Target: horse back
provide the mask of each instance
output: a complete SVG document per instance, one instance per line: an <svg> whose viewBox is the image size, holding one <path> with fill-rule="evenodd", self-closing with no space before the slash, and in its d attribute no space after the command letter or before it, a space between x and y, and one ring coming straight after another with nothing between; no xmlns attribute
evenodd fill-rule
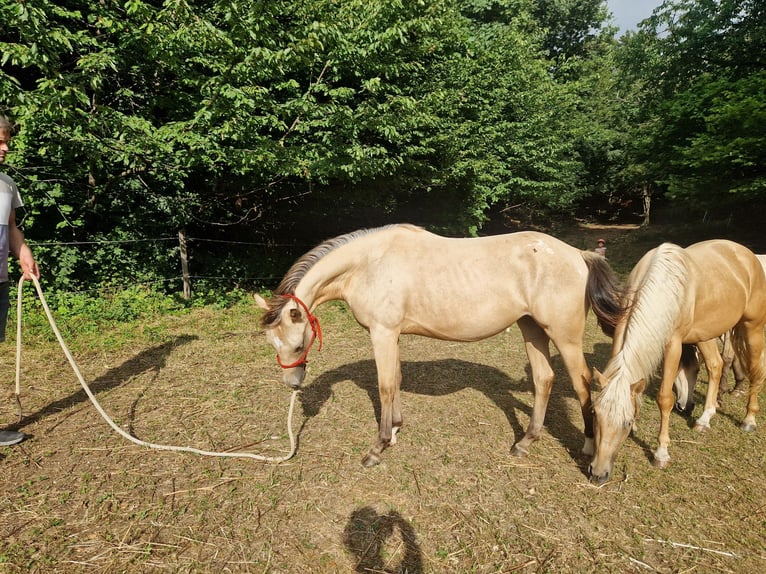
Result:
<svg viewBox="0 0 766 574"><path fill-rule="evenodd" d="M501 331L524 315L529 315L542 325L560 323L560 317L569 317L575 326L583 325L586 310L585 287L588 271L579 250L549 235L532 231L475 238L447 238L421 230L394 228L383 234L371 235L348 245L356 250L358 259L352 275L345 278L343 295L362 325L381 323L402 326L400 331L461 340L476 340Z"/></svg>
<svg viewBox="0 0 766 574"><path fill-rule="evenodd" d="M731 323L730 328L742 320L766 322L766 276L763 265L753 252L738 243L726 240L709 240L694 244L685 248L697 278L694 282L694 304L696 317L706 312L713 318L718 317L725 322Z"/></svg>

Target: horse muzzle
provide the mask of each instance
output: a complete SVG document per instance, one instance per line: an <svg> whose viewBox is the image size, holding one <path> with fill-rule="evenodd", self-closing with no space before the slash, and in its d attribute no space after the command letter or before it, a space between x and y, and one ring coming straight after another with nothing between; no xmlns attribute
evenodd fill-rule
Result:
<svg viewBox="0 0 766 574"><path fill-rule="evenodd" d="M589 467L589 479L592 484L601 485L605 484L609 479L611 474L611 470L607 470L601 474L598 475L594 474L593 467L591 464Z"/></svg>
<svg viewBox="0 0 766 574"><path fill-rule="evenodd" d="M289 387L294 390L299 390L304 380L306 372L305 365L303 365L298 367L287 369L283 372L282 381Z"/></svg>
<svg viewBox="0 0 766 574"><path fill-rule="evenodd" d="M690 416L693 412L695 406L696 405L692 402L685 404L680 402L674 402L674 410L684 416Z"/></svg>

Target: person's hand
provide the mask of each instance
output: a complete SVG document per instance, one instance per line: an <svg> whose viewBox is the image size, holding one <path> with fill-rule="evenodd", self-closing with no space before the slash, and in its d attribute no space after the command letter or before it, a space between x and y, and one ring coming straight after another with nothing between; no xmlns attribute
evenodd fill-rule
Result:
<svg viewBox="0 0 766 574"><path fill-rule="evenodd" d="M19 263L25 280L31 280L33 277L39 280L40 276L40 270L30 248L26 244L22 246L19 255Z"/></svg>
<svg viewBox="0 0 766 574"><path fill-rule="evenodd" d="M36 261L33 260L31 265L27 266L26 268L22 267L23 273L23 278L26 280L32 280L32 276L33 277L39 280L40 278L40 273L39 268Z"/></svg>

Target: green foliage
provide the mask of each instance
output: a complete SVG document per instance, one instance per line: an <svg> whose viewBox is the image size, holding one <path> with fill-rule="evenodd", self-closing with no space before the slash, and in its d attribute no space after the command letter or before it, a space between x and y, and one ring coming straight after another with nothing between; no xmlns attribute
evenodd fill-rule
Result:
<svg viewBox="0 0 766 574"><path fill-rule="evenodd" d="M185 306L174 298L142 287L133 287L121 289L104 288L92 293L52 292L46 295L46 300L58 327L65 339L75 333L79 335L86 333L96 336L106 327L110 327L122 323L128 324L141 319L145 319L182 310ZM50 340L55 339L47 317L34 290L25 292L23 306L24 330L33 336L41 336Z"/></svg>
<svg viewBox="0 0 766 574"><path fill-rule="evenodd" d="M295 0L291 1L185 0L106 2L33 0L0 4L0 102L21 126L7 168L21 186L27 209L23 227L58 289L78 290L104 284L118 276L135 282L158 281L177 274L176 231L223 240L312 243L333 233L394 220L410 220L450 234L478 233L492 208L567 213L578 205L653 185L682 199L698 193L714 203L720 190L736 202L762 195L760 137L762 110L758 101L765 48L763 6L754 0L666 2L640 30L616 43L605 24L605 4L598 0L535 2L528 0ZM206 258L202 275L254 275L233 250ZM740 135L726 128L737 121L744 127ZM275 259L263 260L271 275Z"/></svg>
<svg viewBox="0 0 766 574"><path fill-rule="evenodd" d="M631 110L632 126L627 162L623 172L628 180L653 184L673 199L707 209L766 200L766 173L764 169L763 135L766 127L763 103L766 43L766 21L763 3L752 0L724 0L717 2L684 0L680 2L665 2L634 36L628 37L621 47L620 62L624 84L634 85Z"/></svg>
<svg viewBox="0 0 766 574"><path fill-rule="evenodd" d="M766 147L763 142L766 131L766 102L762 96L766 91L766 71L741 79L714 78L704 75L689 89L668 102L665 116L670 118L669 127L680 131L684 127L689 127L685 132L666 135L666 140L674 146L669 173L668 189L672 197L695 200L707 206L738 202L743 203L766 197Z"/></svg>

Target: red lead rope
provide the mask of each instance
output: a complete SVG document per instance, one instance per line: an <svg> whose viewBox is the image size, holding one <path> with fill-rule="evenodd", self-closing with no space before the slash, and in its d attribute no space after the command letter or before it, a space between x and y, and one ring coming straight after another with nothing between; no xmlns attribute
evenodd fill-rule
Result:
<svg viewBox="0 0 766 574"><path fill-rule="evenodd" d="M277 361L280 367L287 369L296 367L307 363L307 356L314 342L318 337L319 341L319 351L322 347L322 336L321 327L318 318L311 313L305 303L295 295L289 294L284 295L284 297L296 301L304 310L312 330L312 336L310 341L300 358L294 362L289 364L283 364L278 354L277 357Z"/></svg>

